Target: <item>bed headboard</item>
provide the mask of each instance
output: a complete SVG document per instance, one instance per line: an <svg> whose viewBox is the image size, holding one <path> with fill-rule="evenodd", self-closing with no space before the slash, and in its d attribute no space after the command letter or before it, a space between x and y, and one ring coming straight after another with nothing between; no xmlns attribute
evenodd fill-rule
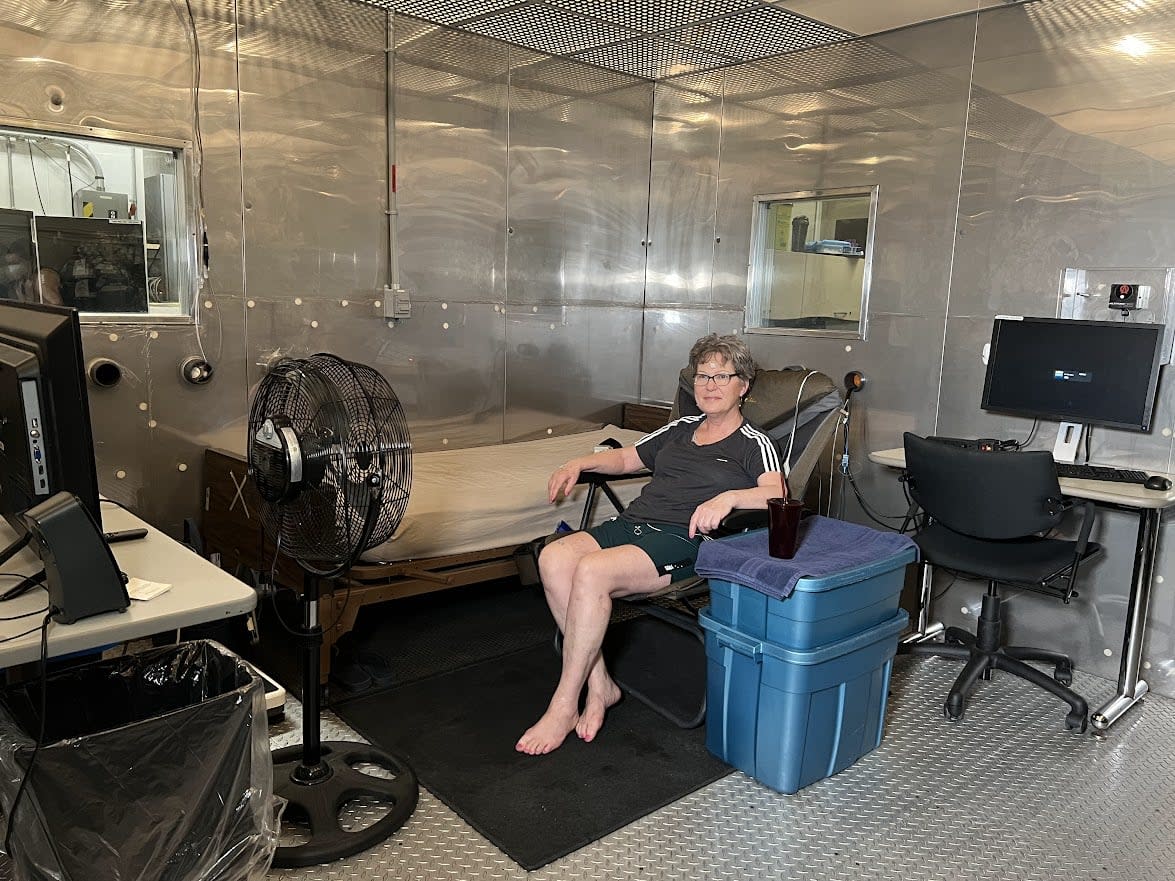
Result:
<svg viewBox="0 0 1175 881"><path fill-rule="evenodd" d="M669 420L670 408L666 406L630 403L625 403L623 407L621 427L638 431L651 432L667 424Z"/></svg>

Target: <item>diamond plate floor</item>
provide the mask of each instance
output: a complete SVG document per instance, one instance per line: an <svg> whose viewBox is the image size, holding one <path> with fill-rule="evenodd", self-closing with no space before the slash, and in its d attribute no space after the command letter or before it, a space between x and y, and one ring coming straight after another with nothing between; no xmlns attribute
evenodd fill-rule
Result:
<svg viewBox="0 0 1175 881"><path fill-rule="evenodd" d="M791 796L779 795L738 772L530 875L536 881L580 879L640 879L644 881L710 879L786 878L792 881L883 879L901 881L1142 881L1175 877L1175 839L1166 833L1167 819L1175 815L1175 777L1166 772L1175 757L1175 700L1153 695L1102 736L1075 736L1064 731L1064 708L1026 684L1005 676L981 685L960 725L943 721L941 703L959 667L941 659L898 659L886 733L881 747L841 774ZM430 794L422 792L419 809L391 841L360 856L333 866L270 872L272 881L326 881L368 879L524 879L528 875ZM1074 686L1097 707L1113 693L1112 683L1078 673ZM274 743L296 742L297 730L292 713ZM353 737L333 718L324 722L324 737Z"/></svg>
<svg viewBox="0 0 1175 881"><path fill-rule="evenodd" d="M1175 757L1175 700L1152 695L1103 735L1074 736L1063 729L1064 708L1021 681L1003 676L981 685L960 725L942 719L941 702L959 668L947 660L902 658L896 663L886 735L881 747L841 774L789 796L776 794L738 772L530 875L537 881L581 879L639 879L643 881L774 878L802 881L1148 881L1175 877L1175 840L1165 828L1175 812L1175 776L1167 772ZM270 872L270 881L374 881L378 879L524 879L527 874L426 791L414 816L392 839L364 854L330 866ZM299 741L299 707L290 701L286 719L270 730L275 747ZM1078 673L1074 685L1096 707L1112 694L1112 683ZM324 720L323 739L354 739L354 734L329 715ZM0 865L0 880L12 878L7 863Z"/></svg>

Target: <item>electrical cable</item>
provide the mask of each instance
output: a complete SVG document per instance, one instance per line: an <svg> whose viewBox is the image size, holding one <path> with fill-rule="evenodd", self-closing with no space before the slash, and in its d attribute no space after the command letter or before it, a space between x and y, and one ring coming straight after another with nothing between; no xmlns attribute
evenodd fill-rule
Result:
<svg viewBox="0 0 1175 881"><path fill-rule="evenodd" d="M1039 419L1034 419L1029 434L1026 439L1018 444L1018 449L1022 449L1028 446L1034 438L1039 424Z"/></svg>
<svg viewBox="0 0 1175 881"><path fill-rule="evenodd" d="M852 489L857 500L866 516L876 524L888 530L905 533L908 515L888 515L875 511L862 495L851 471L847 471L845 475L849 484ZM888 518L903 520L902 528L897 527L891 523L887 523L879 518Z"/></svg>
<svg viewBox="0 0 1175 881"><path fill-rule="evenodd" d="M36 148L44 155L46 160L68 175L70 186L71 195L74 191L74 179L72 173L72 169L70 165L64 165L44 148L43 139L39 139L35 141ZM82 189L91 188L95 183L97 179L92 179L81 184ZM54 140L49 143L59 143ZM32 139L28 140L33 143Z"/></svg>
<svg viewBox="0 0 1175 881"><path fill-rule="evenodd" d="M41 630L40 672L40 711L39 730L29 762L21 781L9 812L4 839L4 853L11 855L11 836L17 810L33 770L41 746L45 738L47 711L47 633L49 624L57 610L50 608L39 628L34 628L21 635Z"/></svg>
<svg viewBox="0 0 1175 881"><path fill-rule="evenodd" d="M1091 456L1091 444L1092 426L1085 426L1084 445L1084 464L1088 464Z"/></svg>
<svg viewBox="0 0 1175 881"><path fill-rule="evenodd" d="M801 381L797 393L795 406L793 410L792 423L792 429L785 460L787 470L791 469L795 438L798 428L798 418L803 389L808 379L817 374L817 370L808 372Z"/></svg>
<svg viewBox="0 0 1175 881"><path fill-rule="evenodd" d="M39 181L36 172L31 140L26 140L30 162L30 168L34 182L38 199L42 214L47 214L44 204L39 185Z"/></svg>

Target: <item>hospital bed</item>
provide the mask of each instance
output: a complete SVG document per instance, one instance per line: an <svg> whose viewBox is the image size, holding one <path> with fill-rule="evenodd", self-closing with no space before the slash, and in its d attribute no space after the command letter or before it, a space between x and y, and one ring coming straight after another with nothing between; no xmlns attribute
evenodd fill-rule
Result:
<svg viewBox="0 0 1175 881"><path fill-rule="evenodd" d="M645 432L607 425L585 431L528 441L414 454L412 491L402 524L390 540L368 551L324 597L320 607L324 637L322 653L322 682L328 679L333 645L354 627L360 610L364 605L513 576L518 572L520 547L538 537L556 531L561 521L576 529L583 524L588 487L579 485L569 498L553 505L547 500L547 482L552 471L570 458L589 453L609 439L628 446ZM205 451L205 508L202 529L205 552L216 555L224 568L270 574L275 584L300 590L304 572L265 539L260 516L260 499L246 475L244 431L221 434ZM615 480L611 485L621 505L626 505L638 495L647 477ZM605 501L593 504L585 515L592 526L615 514L614 505ZM638 425L664 424L669 409L644 407L638 415Z"/></svg>

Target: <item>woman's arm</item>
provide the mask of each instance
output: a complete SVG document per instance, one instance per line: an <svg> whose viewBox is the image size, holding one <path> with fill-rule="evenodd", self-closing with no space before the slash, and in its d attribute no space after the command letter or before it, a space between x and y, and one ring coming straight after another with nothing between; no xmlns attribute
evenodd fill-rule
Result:
<svg viewBox="0 0 1175 881"><path fill-rule="evenodd" d="M558 467L552 474L548 481L549 499L552 503L558 499L560 495L569 495L576 484L582 472L592 472L613 475L629 474L642 470L646 467L634 447L624 447L617 449L611 449L575 458Z"/></svg>
<svg viewBox="0 0 1175 881"><path fill-rule="evenodd" d="M776 471L761 474L755 487L724 492L698 506L691 519L688 534L692 539L697 533L707 534L713 531L733 509L766 509L768 499L780 497L783 493L784 481L783 475Z"/></svg>

